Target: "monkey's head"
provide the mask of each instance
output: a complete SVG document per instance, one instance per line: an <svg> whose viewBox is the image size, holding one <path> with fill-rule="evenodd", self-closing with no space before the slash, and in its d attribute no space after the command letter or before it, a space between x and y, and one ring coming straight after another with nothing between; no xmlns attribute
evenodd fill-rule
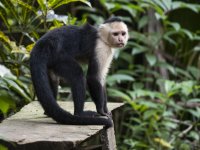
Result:
<svg viewBox="0 0 200 150"><path fill-rule="evenodd" d="M99 35L102 40L111 47L116 48L120 48L124 47L127 43L129 37L128 33L128 29L126 25L121 19L114 17L112 17L104 22L104 23L100 25L99 30Z"/></svg>

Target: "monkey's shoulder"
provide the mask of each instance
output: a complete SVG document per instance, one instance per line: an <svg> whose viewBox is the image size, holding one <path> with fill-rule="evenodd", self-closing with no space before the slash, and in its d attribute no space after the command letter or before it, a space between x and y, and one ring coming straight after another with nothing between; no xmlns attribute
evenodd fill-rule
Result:
<svg viewBox="0 0 200 150"><path fill-rule="evenodd" d="M97 29L93 26L89 24L85 24L81 26L70 25L68 26L63 26L49 31L42 36L38 41L55 41L65 39L69 39L70 41L75 40L76 40L77 42L78 38L88 39L89 36L90 40L92 37L93 39L97 37Z"/></svg>

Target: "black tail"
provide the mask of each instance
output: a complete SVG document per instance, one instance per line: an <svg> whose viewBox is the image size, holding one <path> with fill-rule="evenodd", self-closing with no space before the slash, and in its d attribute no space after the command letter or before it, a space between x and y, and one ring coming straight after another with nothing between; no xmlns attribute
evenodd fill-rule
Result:
<svg viewBox="0 0 200 150"><path fill-rule="evenodd" d="M30 67L33 84L36 92L37 97L43 108L48 116L52 118L59 123L63 124L74 125L104 125L108 127L112 126L112 120L110 119L94 117L85 117L75 116L64 110L58 105L54 97L50 87L47 71L47 67L46 63L39 59L39 58L35 58L31 57L30 62ZM44 59L45 58L40 58L42 59ZM41 61L36 61L39 60Z"/></svg>

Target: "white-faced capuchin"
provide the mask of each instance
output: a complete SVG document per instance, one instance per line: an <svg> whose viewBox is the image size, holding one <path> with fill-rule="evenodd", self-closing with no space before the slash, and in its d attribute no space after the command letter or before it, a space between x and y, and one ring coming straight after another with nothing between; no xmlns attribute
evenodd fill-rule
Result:
<svg viewBox="0 0 200 150"><path fill-rule="evenodd" d="M52 118L59 123L71 125L104 125L108 127L112 126L112 121L107 106L107 98L105 86L105 79L112 61L115 48L122 48L127 44L128 38L128 30L126 24L120 19L116 17L112 17L96 28L88 24L79 27L75 26L65 26L52 30L41 37L36 43L31 53L30 62L30 67L33 85L36 92L36 95L44 110L45 110L45 114ZM59 82L59 78L62 78L70 83L74 105L74 115L64 110L57 104L56 100L57 90ZM87 84L91 97L95 104L98 114L109 117L98 117L96 112L88 111L83 111L86 91L86 84ZM85 77L82 69L78 61L81 58L87 59L88 63L87 77Z"/></svg>

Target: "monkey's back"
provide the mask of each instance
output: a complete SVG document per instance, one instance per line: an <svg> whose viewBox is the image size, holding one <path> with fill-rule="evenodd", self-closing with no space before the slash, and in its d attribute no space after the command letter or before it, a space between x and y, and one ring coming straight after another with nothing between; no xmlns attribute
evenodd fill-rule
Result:
<svg viewBox="0 0 200 150"><path fill-rule="evenodd" d="M44 59L55 60L65 55L68 55L75 58L87 57L88 55L92 55L95 48L97 35L97 29L87 24L79 27L77 26L65 26L58 28L52 30L43 35L36 43L31 53L31 57L43 57ZM90 40L93 39L92 41Z"/></svg>

